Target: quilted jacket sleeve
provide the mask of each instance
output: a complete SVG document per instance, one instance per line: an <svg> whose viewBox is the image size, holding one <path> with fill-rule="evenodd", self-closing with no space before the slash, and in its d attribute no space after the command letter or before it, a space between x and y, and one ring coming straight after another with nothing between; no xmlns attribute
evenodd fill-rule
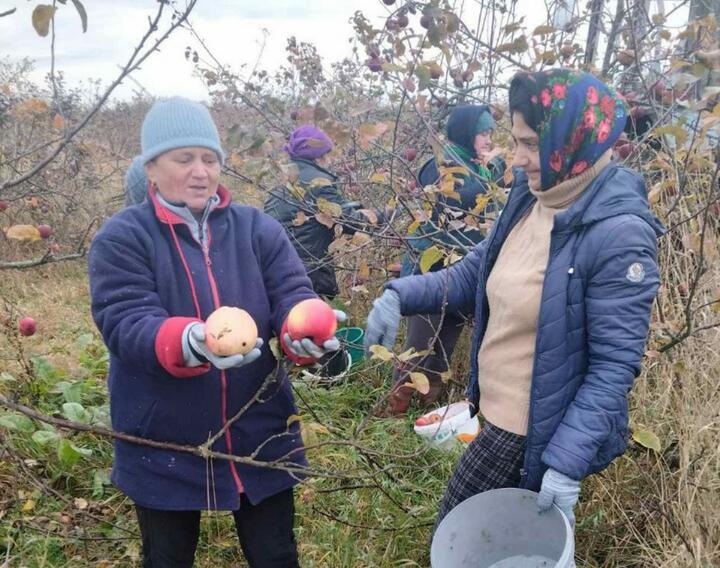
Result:
<svg viewBox="0 0 720 568"><path fill-rule="evenodd" d="M588 279L585 297L589 362L587 375L542 456L544 464L574 479L581 479L588 475L601 447L611 447L618 450L612 455L621 453L625 446L624 434L628 424L627 396L635 378L639 374L649 326L651 307L659 285L659 277L656 259L657 243L655 234L650 226L637 216L625 215L616 219L614 226L605 227L604 239L598 238L598 246L592 247L595 257Z"/></svg>
<svg viewBox="0 0 720 568"><path fill-rule="evenodd" d="M488 241L484 240L467 255L463 259L446 269L421 275L408 276L389 282L385 287L395 291L399 294L401 301L401 311L403 315L427 314L440 313L445 302L447 311L451 313L461 312L474 313L476 293L480 268L484 260Z"/></svg>

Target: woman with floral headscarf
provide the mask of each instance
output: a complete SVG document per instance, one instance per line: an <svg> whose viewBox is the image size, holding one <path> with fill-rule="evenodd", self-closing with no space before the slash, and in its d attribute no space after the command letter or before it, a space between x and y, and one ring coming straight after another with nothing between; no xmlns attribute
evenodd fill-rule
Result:
<svg viewBox="0 0 720 568"><path fill-rule="evenodd" d="M557 69L539 73L519 73L511 81L509 103L515 147L514 166L525 171L516 178L505 208L488 237L464 259L446 270L390 281L368 317L368 342L393 347L400 314L437 313L444 307L449 314L474 309L475 321L468 397L485 419L484 428L463 454L451 478L440 509L438 522L458 503L478 493L495 488L522 487L538 491L538 509L547 510L554 502L573 521L582 478L605 468L626 449L628 430L628 393L640 368L652 305L659 283L656 259L657 239L664 229L649 210L642 176L611 161L612 147L626 123L626 106L613 90L589 74Z"/></svg>

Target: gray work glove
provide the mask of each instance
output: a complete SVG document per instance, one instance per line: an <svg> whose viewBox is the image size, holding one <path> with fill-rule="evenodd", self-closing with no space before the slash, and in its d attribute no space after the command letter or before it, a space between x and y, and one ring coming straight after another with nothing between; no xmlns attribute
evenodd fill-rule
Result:
<svg viewBox="0 0 720 568"><path fill-rule="evenodd" d="M575 480L553 469L548 469L544 474L541 485L541 489L538 495L537 500L538 510L541 512L547 511L554 504L564 513L570 522L571 526L575 525L574 507L578 501L580 490L580 481Z"/></svg>
<svg viewBox="0 0 720 568"><path fill-rule="evenodd" d="M381 345L392 351L394 347L398 332L401 318L401 309L400 298L397 292L389 289L386 289L380 298L374 299L373 306L368 316L364 342L366 352L369 352L370 346L377 344Z"/></svg>
<svg viewBox="0 0 720 568"><path fill-rule="evenodd" d="M337 351L340 347L340 342L335 336L325 341L322 346L317 345L309 338L305 338L293 340L288 333L285 333L283 338L286 348L298 357L305 358L319 359L330 352ZM347 318L346 313L340 310L333 310L338 322L344 322Z"/></svg>
<svg viewBox="0 0 720 568"><path fill-rule="evenodd" d="M260 357L263 343L262 338L258 338L255 346L250 352L245 355L240 354L228 356L219 356L212 353L205 342L205 323L193 322L186 326L182 336L182 347L185 360L186 366L191 367L196 367L208 362L220 370L225 370L231 368L236 368L251 363Z"/></svg>

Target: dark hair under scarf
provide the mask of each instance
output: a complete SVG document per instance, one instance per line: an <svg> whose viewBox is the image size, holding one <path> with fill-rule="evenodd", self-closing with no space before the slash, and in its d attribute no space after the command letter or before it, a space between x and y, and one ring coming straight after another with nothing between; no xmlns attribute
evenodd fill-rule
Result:
<svg viewBox="0 0 720 568"><path fill-rule="evenodd" d="M547 71L532 73L522 72L515 75L511 82L509 96L509 108L511 116L515 112L520 113L529 127L538 134L540 141L540 159L543 191L587 170L607 151L622 134L627 118L627 110L623 99L611 88L590 74L566 69L553 69Z"/></svg>

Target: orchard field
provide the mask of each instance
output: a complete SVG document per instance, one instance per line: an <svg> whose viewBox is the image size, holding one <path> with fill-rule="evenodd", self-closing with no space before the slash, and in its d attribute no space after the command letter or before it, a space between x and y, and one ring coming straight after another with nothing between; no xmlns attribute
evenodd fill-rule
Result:
<svg viewBox="0 0 720 568"><path fill-rule="evenodd" d="M720 159L720 4L715 0L652 2L594 0L565 8L551 1L537 24L513 1L473 2L385 0L387 19L379 23L363 15L365 0L347 15L354 29L345 60L324 62L313 45L288 37L283 67L240 74L227 66L225 54L210 51L191 23L196 1L153 2L150 24L139 34L114 82L89 90L69 86L54 65L45 85L30 81L33 61L0 55L0 567L139 567L140 541L131 503L109 483L112 449L106 382L108 355L90 315L86 255L92 236L107 218L124 206L123 175L139 148L139 126L153 99L140 91L132 98L114 98L113 91L174 34L187 34L189 47L180 55L206 84L208 100L228 155L221 179L236 201L260 207L270 188L296 182L281 147L294 127L307 122L321 126L336 142L331 169L339 174L342 193L370 208L395 207L393 222L344 237L338 211L328 204L315 212L317 220L338 230L331 249L342 294L335 302L350 315L349 325L363 326L371 303L408 247L408 240L446 187L417 187L416 170L442 145L446 115L457 103L490 103L499 126L495 141L510 162L513 152L506 109L508 79L515 70L562 66L591 70L623 93L631 110L632 125L616 157L644 175L652 208L669 230L660 242L662 285L654 307L643 369L630 398L632 440L628 452L605 471L585 480L577 512L576 560L583 567L708 567L720 565ZM392 361L408 355L383 352L353 368L343 383L327 388L304 381L296 369L293 384L313 475L297 488L297 538L303 567L428 567L430 535L440 497L461 448L449 453L426 447L411 431L417 407L405 419L377 418L392 380ZM245 566L229 514L204 515L196 566ZM54 36L54 10L76 10L82 26L94 25L79 0L37 5L31 21L20 20L12 9L0 13L39 37ZM450 401L463 399L468 368L469 336L465 330L448 375ZM478 203L476 212L443 221L443 229L475 228L486 203ZM457 259L437 245L424 253L426 264ZM487 199L504 200L504 190L493 186ZM36 322L34 334L18 323L28 316Z"/></svg>

